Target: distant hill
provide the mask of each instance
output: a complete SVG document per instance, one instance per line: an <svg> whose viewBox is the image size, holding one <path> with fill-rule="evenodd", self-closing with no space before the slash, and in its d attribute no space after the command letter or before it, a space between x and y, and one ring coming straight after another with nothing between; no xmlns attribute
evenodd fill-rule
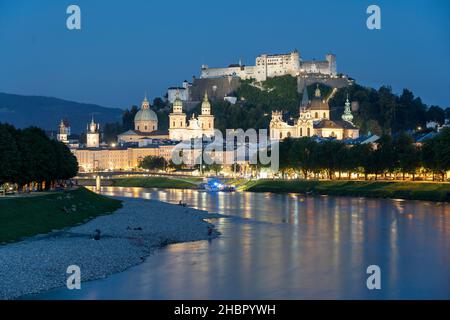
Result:
<svg viewBox="0 0 450 320"><path fill-rule="evenodd" d="M51 97L18 95L14 94L0 93L0 122L7 122L19 128L31 126L37 126L45 130L56 130L62 118L67 118L71 126L73 133L81 133L85 131L87 123L91 121L92 114L97 122L101 124L116 122L121 122L123 110L116 108L108 108L93 104L79 103Z"/></svg>

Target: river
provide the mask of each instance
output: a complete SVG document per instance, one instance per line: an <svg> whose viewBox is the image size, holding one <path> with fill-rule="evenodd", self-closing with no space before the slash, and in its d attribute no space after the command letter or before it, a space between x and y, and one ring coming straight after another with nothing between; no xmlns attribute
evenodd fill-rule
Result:
<svg viewBox="0 0 450 320"><path fill-rule="evenodd" d="M196 208L229 215L233 217L210 220L223 235L214 240L175 244L162 248L139 265L104 279L83 283L81 290L56 289L32 297L39 299L450 299L450 204L415 201L322 196L314 197L290 194L252 193L248 192L216 193L186 190L103 187L101 193L108 195L154 199L177 204L181 200ZM366 271L369 265L378 265L381 271L381 290L369 290L365 282L369 276Z"/></svg>

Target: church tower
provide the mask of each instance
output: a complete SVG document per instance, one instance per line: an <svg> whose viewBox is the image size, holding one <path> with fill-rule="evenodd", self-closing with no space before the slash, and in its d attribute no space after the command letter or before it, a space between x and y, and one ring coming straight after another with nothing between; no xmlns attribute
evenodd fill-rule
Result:
<svg viewBox="0 0 450 320"><path fill-rule="evenodd" d="M92 120L90 124L88 124L87 129L87 133L86 138L87 143L86 144L87 148L98 148L100 143L100 141L99 124L98 124L94 122L94 118L92 116Z"/></svg>
<svg viewBox="0 0 450 320"><path fill-rule="evenodd" d="M183 111L183 103L179 96L179 92L177 92L176 97L173 103L173 109L169 116L169 139L174 140L183 140L183 137L186 131L186 115Z"/></svg>
<svg viewBox="0 0 450 320"><path fill-rule="evenodd" d="M205 92L204 98L201 105L201 113L198 117L199 123L201 127L203 135L209 136L213 136L214 134L214 117L211 113L211 106L209 101L208 98L207 92Z"/></svg>
<svg viewBox="0 0 450 320"><path fill-rule="evenodd" d="M351 105L348 98L348 92L347 94L347 98L345 104L345 108L343 116L342 114L342 119L345 121L352 123L353 119L353 116L351 112Z"/></svg>
<svg viewBox="0 0 450 320"><path fill-rule="evenodd" d="M70 127L68 123L62 119L59 126L59 130L57 136L57 140L64 143L68 143L68 138L70 134Z"/></svg>

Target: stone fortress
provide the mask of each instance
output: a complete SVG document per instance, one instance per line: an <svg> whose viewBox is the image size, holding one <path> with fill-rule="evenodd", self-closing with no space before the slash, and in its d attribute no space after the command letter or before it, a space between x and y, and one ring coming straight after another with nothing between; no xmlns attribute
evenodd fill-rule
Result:
<svg viewBox="0 0 450 320"><path fill-rule="evenodd" d="M193 78L192 84L185 80L180 87L170 87L167 92L168 101L172 104L178 91L181 100L186 103L188 110L200 101L206 91L212 100L226 100L233 103L236 101L229 98L239 87L241 79L246 80L252 79L258 82L267 80L268 78L289 75L297 78L298 88L298 92L302 93L304 88L308 85L316 83L321 83L329 86L333 88L344 88L352 83L346 76L337 73L337 67L336 56L330 53L325 55L325 60L321 61L311 60L302 60L299 51L295 50L285 54L262 54L256 57L254 65L249 66L243 65L241 61L237 64L231 64L227 67L212 68L206 65L202 65L201 69L200 78Z"/></svg>
<svg viewBox="0 0 450 320"><path fill-rule="evenodd" d="M333 76L337 76L336 65L336 57L332 54L327 54L324 61L301 61L299 51L295 50L287 54L263 54L257 57L253 66L246 66L241 63L222 68L209 68L207 65L203 65L201 71L201 78L214 78L228 76L236 76L242 79L254 79L257 81L264 81L271 77L290 75L294 77L304 74L323 74Z"/></svg>

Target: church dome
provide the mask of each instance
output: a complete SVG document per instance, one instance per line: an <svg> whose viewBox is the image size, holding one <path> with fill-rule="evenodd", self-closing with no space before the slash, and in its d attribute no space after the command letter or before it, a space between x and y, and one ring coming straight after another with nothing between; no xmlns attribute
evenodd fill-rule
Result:
<svg viewBox="0 0 450 320"><path fill-rule="evenodd" d="M135 116L134 121L158 121L156 113L150 109L150 105L148 101L146 95L142 103L141 109L137 112Z"/></svg>
<svg viewBox="0 0 450 320"><path fill-rule="evenodd" d="M326 101L322 99L321 92L317 84L317 87L315 91L315 95L313 99L311 100L310 105L310 109L313 110L329 110L329 106L327 102Z"/></svg>
<svg viewBox="0 0 450 320"><path fill-rule="evenodd" d="M155 112L149 109L142 109L138 111L135 116L134 121L158 121L157 116Z"/></svg>

